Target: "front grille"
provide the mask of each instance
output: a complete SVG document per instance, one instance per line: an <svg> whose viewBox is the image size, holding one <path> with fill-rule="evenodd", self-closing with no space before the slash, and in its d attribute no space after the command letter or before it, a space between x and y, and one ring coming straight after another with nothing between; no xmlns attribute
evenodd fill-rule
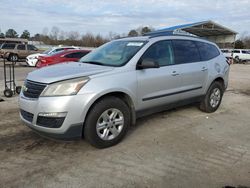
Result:
<svg viewBox="0 0 250 188"><path fill-rule="evenodd" d="M23 110L20 110L21 116L26 120L30 122L32 122L34 114L33 116L33 114Z"/></svg>
<svg viewBox="0 0 250 188"><path fill-rule="evenodd" d="M38 98L44 89L45 89L46 85L46 84L41 83L37 82L33 82L33 81L26 80L25 83L25 85L23 91L24 96L30 98Z"/></svg>
<svg viewBox="0 0 250 188"><path fill-rule="evenodd" d="M36 125L37 124L39 126L50 128L60 128L62 125L64 121L65 117L50 117L38 116L37 121Z"/></svg>

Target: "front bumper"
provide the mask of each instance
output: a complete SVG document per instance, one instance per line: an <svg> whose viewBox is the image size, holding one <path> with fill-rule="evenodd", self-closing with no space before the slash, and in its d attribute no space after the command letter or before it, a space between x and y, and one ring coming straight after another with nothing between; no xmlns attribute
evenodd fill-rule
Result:
<svg viewBox="0 0 250 188"><path fill-rule="evenodd" d="M32 66L35 67L38 61L38 59L32 59L26 58L26 63L28 66Z"/></svg>
<svg viewBox="0 0 250 188"><path fill-rule="evenodd" d="M80 138L82 135L82 130L86 114L87 114L87 107L92 97L92 94L77 95L71 96L49 97L40 97L37 99L30 99L25 97L21 91L19 99L20 115L21 119L26 125L40 134L44 136L61 139L67 139ZM48 125L43 125L39 124L39 118L42 113L52 114L61 113L66 114L60 126ZM22 113L23 111L29 115L27 117Z"/></svg>

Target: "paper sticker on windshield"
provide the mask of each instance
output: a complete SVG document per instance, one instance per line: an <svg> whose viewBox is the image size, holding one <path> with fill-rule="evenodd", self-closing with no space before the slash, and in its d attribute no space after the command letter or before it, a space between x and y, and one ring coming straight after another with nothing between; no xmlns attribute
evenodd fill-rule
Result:
<svg viewBox="0 0 250 188"><path fill-rule="evenodd" d="M143 45L143 42L130 42L126 45L129 46L138 46L138 47Z"/></svg>

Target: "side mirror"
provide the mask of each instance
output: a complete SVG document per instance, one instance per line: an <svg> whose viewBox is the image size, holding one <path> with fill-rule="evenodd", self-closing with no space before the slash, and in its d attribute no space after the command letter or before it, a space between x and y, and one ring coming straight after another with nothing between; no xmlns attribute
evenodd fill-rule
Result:
<svg viewBox="0 0 250 188"><path fill-rule="evenodd" d="M140 61L137 66L137 69L142 69L155 68L159 68L160 67L158 63L150 59L145 59L141 61Z"/></svg>

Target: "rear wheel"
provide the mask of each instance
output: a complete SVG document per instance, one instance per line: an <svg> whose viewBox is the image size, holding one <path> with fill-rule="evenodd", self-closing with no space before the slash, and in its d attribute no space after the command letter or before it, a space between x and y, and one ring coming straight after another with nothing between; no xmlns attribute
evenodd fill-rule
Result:
<svg viewBox="0 0 250 188"><path fill-rule="evenodd" d="M10 54L8 60L14 62L18 61L18 56L15 54Z"/></svg>
<svg viewBox="0 0 250 188"><path fill-rule="evenodd" d="M216 81L212 83L207 92L204 98L200 104L200 109L205 112L211 113L216 111L217 110L221 103L222 98L224 91L223 84L220 82Z"/></svg>
<svg viewBox="0 0 250 188"><path fill-rule="evenodd" d="M86 119L84 130L84 136L87 141L92 145L98 148L104 148L112 146L120 142L125 136L129 126L131 122L130 116L130 112L128 106L120 99L116 97L106 97L99 101L93 106L88 115Z"/></svg>

